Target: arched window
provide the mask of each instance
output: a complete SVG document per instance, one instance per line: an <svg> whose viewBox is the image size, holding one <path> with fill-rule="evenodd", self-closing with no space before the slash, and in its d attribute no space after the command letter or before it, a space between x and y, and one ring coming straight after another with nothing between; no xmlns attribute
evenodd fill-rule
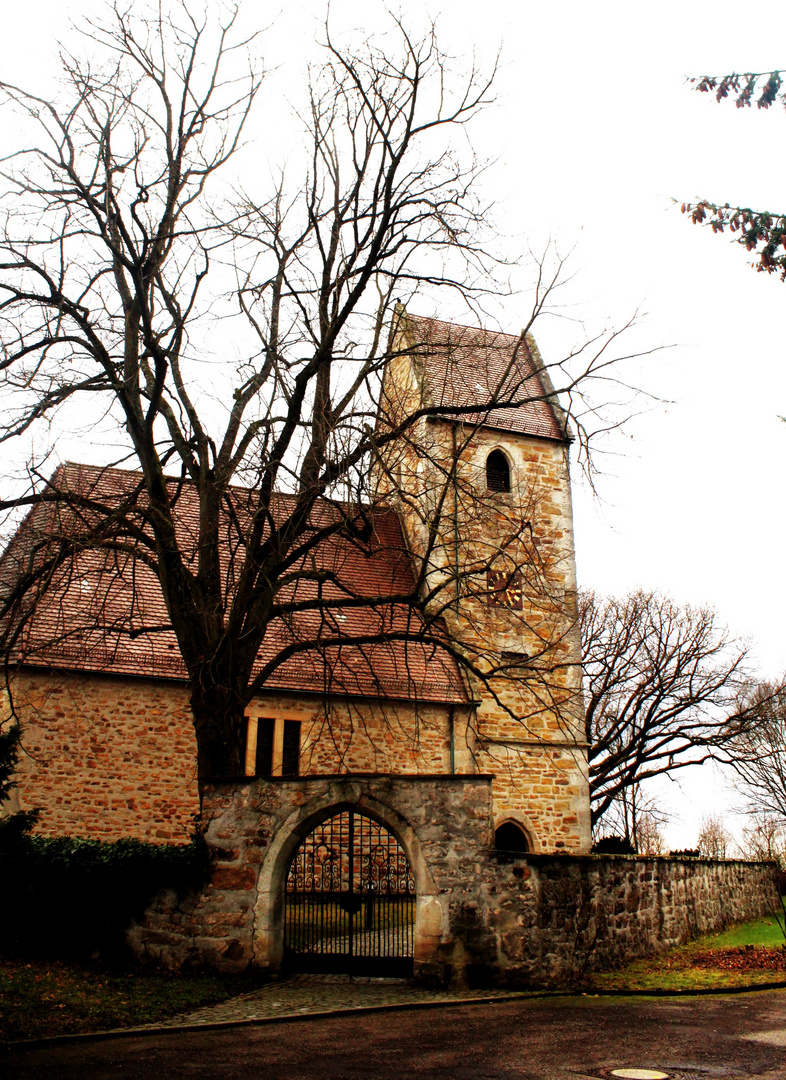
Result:
<svg viewBox="0 0 786 1080"><path fill-rule="evenodd" d="M497 851L527 853L530 849L528 839L523 829L516 823L512 821L506 821L495 830L495 847Z"/></svg>
<svg viewBox="0 0 786 1080"><path fill-rule="evenodd" d="M510 469L507 459L501 450L495 449L488 456L486 463L487 490L495 492L509 492L511 488Z"/></svg>

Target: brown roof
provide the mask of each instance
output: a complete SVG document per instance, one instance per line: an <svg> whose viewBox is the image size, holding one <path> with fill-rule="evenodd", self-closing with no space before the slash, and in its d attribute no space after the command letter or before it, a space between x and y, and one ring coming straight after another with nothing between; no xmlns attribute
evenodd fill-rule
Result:
<svg viewBox="0 0 786 1080"><path fill-rule="evenodd" d="M511 403L494 409L458 414L458 419L487 428L565 441L568 436L563 416L533 339L453 324L403 313L401 325L407 341L423 371L423 389L429 405L453 409L495 402Z"/></svg>
<svg viewBox="0 0 786 1080"><path fill-rule="evenodd" d="M332 570L336 579L323 585L323 605L271 623L258 657L256 671L290 645L339 638L339 644L298 652L276 669L264 684L266 689L458 703L468 700L456 662L442 649L417 640L424 627L422 617L407 605L379 599L405 594L413 589L412 569L398 519L392 511L374 511L370 537L361 542L342 531L323 541L309 556L309 567ZM59 572L55 585L40 597L17 656L26 663L67 669L184 679L186 672L173 631L134 633L144 627L167 626L169 619L157 577L143 562L127 554L89 548L75 554ZM0 579L9 585L20 574L33 546L50 536L73 535L80 526L73 511L42 504L29 515L0 561ZM80 465L65 465L56 473L52 484L110 506L119 504L141 482L138 473ZM192 484L172 480L179 545L192 562L197 556L198 516L197 492ZM227 514L224 526L223 575L227 602L231 602L232 581L243 553L241 537ZM301 579L279 595L280 600L317 598L317 583ZM344 512L340 505L321 501L312 513L312 527L322 527ZM241 522L253 504L254 494L245 488L231 489L234 517ZM278 495L273 514L283 517L293 502L290 496ZM392 635L402 639L361 643L360 639ZM342 610L335 606L339 599L357 604Z"/></svg>

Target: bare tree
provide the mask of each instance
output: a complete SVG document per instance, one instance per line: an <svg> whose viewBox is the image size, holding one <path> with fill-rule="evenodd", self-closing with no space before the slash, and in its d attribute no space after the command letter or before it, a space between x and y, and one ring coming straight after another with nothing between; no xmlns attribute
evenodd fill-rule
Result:
<svg viewBox="0 0 786 1080"><path fill-rule="evenodd" d="M760 822L780 822L781 826L786 826L786 688L784 684L759 683L747 691L744 703L756 722L745 726L727 746L725 759L736 774L737 787L745 802L747 812Z"/></svg>
<svg viewBox="0 0 786 1080"><path fill-rule="evenodd" d="M750 814L748 822L743 828L741 838L738 844L739 853L741 858L754 861L776 861L782 869L786 866L786 823L776 815L761 813Z"/></svg>
<svg viewBox="0 0 786 1080"><path fill-rule="evenodd" d="M31 455L28 491L0 503L9 514L32 510L3 571L4 654L19 659L36 620L84 648L108 629L131 640L172 634L186 667L202 777L239 773L243 707L286 663L315 649L325 659L351 642L362 650L397 639L425 651L450 650L440 617L462 592L454 578L401 577L370 597L342 580L341 565L320 555L331 536L372 561L382 541L374 522L380 472L392 478L389 453L428 415L476 427L497 408L519 409L540 401L582 402L585 383L611 363L608 335L589 341L537 380L520 374L529 327L547 301L552 279L539 276L530 315L508 358L475 400L426 403L406 414L385 415L379 395L383 370L398 348L415 355L429 343L401 338L394 300L453 294L473 314L494 277L484 241L485 210L474 194L480 164L459 150L466 126L489 98L490 79L473 69L461 79L451 75L432 28L419 40L393 19L394 41L344 50L326 33L324 65L314 73L305 118L306 164L292 185L284 176L267 199L247 191L223 203L218 180L238 150L261 84L252 61L244 76L236 64L254 45L236 35L237 11L228 9L222 22L175 3L146 15L120 10L88 29L89 61L64 52L61 105L7 84L1 90L40 132L40 143L4 162L6 215L0 245L0 323L5 410L1 438L39 440L75 426L86 409L116 424L116 463L132 465L133 473L47 470ZM232 328L227 296L236 302L246 349L237 364L203 366L217 314L223 343ZM102 583L87 608L93 624L76 626L46 603L81 582ZM455 469L439 460L444 490L432 492L427 546L436 544ZM164 608L139 609L134 584L148 574L160 587ZM495 557L534 552L524 516L513 527L518 539ZM488 665L453 649L466 670L487 678ZM131 599L122 607L111 592L123 586ZM337 622L362 610L368 617L356 624ZM290 627L285 640L270 632L275 625ZM543 642L561 649L563 632Z"/></svg>
<svg viewBox="0 0 786 1080"><path fill-rule="evenodd" d="M594 823L594 834L597 841L604 836L613 835L628 844L632 850L641 854L661 855L666 853L666 844L662 829L670 816L660 808L654 795L644 790L640 783L635 782L621 790L602 816Z"/></svg>
<svg viewBox="0 0 786 1080"><path fill-rule="evenodd" d="M637 819L634 845L639 854L661 856L667 854L667 846L662 827L666 817L656 810L652 809L641 812Z"/></svg>
<svg viewBox="0 0 786 1080"><path fill-rule="evenodd" d="M583 594L580 601L586 735L589 746L590 783L593 825L603 818L625 791L647 779L713 758L753 721L739 704L739 695L748 675L746 647L733 639L711 610L681 607L657 593L638 591L624 598L600 600L591 593Z"/></svg>
<svg viewBox="0 0 786 1080"><path fill-rule="evenodd" d="M714 859L726 859L732 842L732 837L720 816L716 814L710 814L703 817L697 841L697 846L702 857Z"/></svg>

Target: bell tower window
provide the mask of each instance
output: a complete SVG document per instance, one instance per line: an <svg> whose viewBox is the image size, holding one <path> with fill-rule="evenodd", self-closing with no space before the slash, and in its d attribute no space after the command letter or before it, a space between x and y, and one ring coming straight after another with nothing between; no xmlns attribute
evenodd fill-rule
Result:
<svg viewBox="0 0 786 1080"><path fill-rule="evenodd" d="M488 456L486 462L486 470L487 490L494 492L509 492L511 488L510 468L507 459L501 450L495 449Z"/></svg>

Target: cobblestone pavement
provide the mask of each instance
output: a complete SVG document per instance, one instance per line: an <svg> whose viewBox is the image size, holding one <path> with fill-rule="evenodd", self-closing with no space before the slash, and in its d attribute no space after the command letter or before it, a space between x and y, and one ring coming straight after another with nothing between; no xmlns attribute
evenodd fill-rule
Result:
<svg viewBox="0 0 786 1080"><path fill-rule="evenodd" d="M341 975L296 975L281 981L271 982L260 989L227 1000L218 1004L175 1016L163 1021L141 1026L137 1030L150 1030L254 1021L339 1012L368 1008L446 1003L453 1004L463 1001L486 1001L522 997L520 992L500 990L427 990L405 979L360 978Z"/></svg>

